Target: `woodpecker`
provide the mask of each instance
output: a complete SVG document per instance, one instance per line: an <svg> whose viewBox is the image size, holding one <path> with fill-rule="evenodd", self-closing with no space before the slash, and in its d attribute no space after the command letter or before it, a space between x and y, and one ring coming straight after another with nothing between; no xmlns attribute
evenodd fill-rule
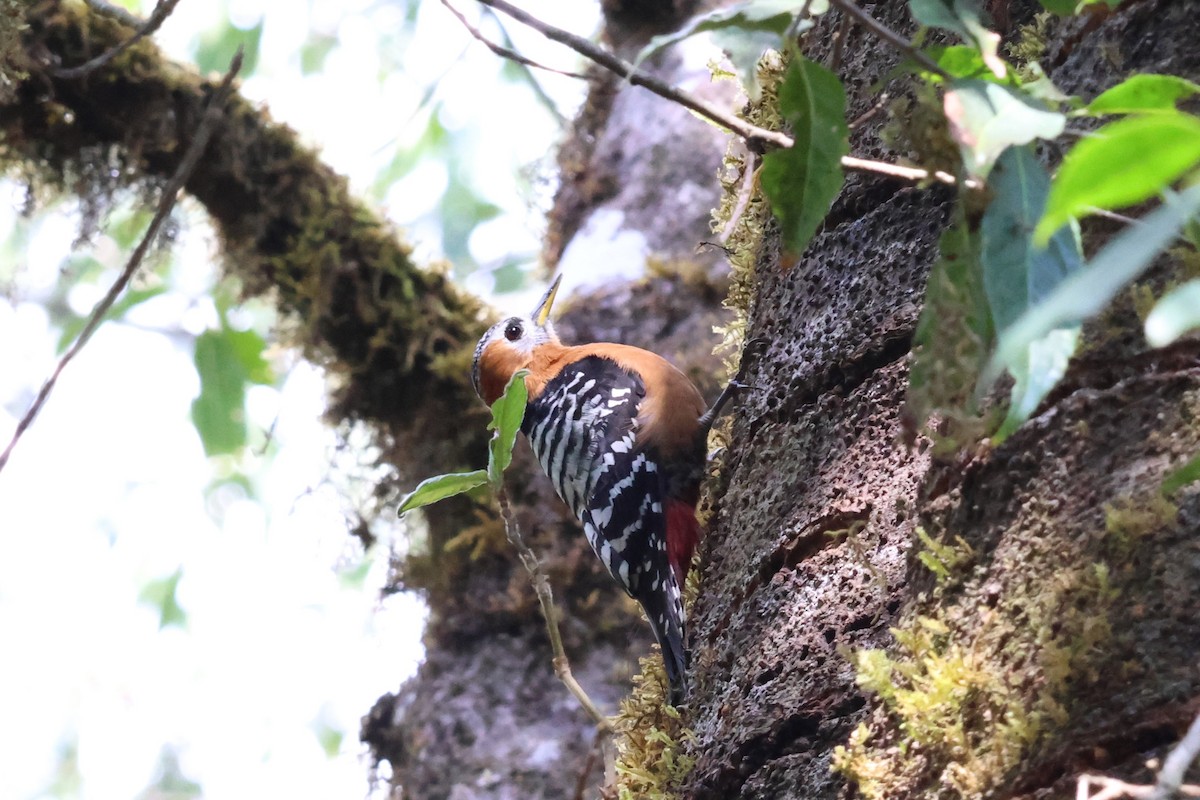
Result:
<svg viewBox="0 0 1200 800"><path fill-rule="evenodd" d="M562 276L558 276L529 317L512 316L492 326L480 340L474 354L472 381L477 394L491 407L516 371L527 368L528 405L521 429L559 496L579 519L591 547L618 584L642 606L662 653L673 705L679 705L687 694L684 609L681 592L700 533L695 511L706 456L707 435L722 406L741 384L733 380L708 411L700 393L686 376L658 354L615 342L564 346L548 319Z"/></svg>

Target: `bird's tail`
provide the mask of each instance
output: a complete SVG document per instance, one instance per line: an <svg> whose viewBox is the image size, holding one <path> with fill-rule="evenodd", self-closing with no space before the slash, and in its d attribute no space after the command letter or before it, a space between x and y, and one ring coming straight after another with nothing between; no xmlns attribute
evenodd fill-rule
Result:
<svg viewBox="0 0 1200 800"><path fill-rule="evenodd" d="M687 655L684 644L685 630L685 619L680 590L670 570L666 570L667 577L665 586L660 586L658 590L639 599L648 618L655 637L660 647L670 690L670 704L676 706L680 705L688 695L687 672Z"/></svg>

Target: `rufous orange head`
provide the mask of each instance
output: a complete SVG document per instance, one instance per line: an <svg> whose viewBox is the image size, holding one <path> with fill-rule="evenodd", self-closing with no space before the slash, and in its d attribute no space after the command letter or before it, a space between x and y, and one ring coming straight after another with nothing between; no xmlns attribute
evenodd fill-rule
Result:
<svg viewBox="0 0 1200 800"><path fill-rule="evenodd" d="M518 370L529 367L536 349L547 344L560 345L559 340L548 318L561 281L561 273L554 280L533 311L529 316L511 316L493 325L480 340L475 350L472 371L472 383L477 393L489 406L499 398L512 375Z"/></svg>

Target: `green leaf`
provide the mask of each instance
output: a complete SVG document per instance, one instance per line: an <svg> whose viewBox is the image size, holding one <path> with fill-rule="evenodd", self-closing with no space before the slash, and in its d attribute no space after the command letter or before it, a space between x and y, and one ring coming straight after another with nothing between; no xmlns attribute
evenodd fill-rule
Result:
<svg viewBox="0 0 1200 800"><path fill-rule="evenodd" d="M845 91L837 76L823 67L797 54L790 65L786 77L779 89L780 114L790 123L795 142L793 147L764 155L760 183L780 224L785 245L790 252L800 254L808 244L841 188L844 180L840 159L849 152L848 129L845 119Z"/></svg>
<svg viewBox="0 0 1200 800"><path fill-rule="evenodd" d="M1071 16L1075 14L1078 3L1078 0L1040 0L1042 6L1048 11L1061 16Z"/></svg>
<svg viewBox="0 0 1200 800"><path fill-rule="evenodd" d="M1044 209L1050 179L1030 146L1009 148L998 160L988 183L994 195L980 223L983 278L994 324L1001 334L1030 308L1036 305L1082 265L1082 252L1077 229L1064 225L1052 238L1048 247L1036 247L1031 234ZM1047 393L1062 378L1078 339L1079 325L1072 325L1050 331L1030 344L1005 366L1015 379L1008 415L993 440L1002 441L1030 415Z"/></svg>
<svg viewBox="0 0 1200 800"><path fill-rule="evenodd" d="M471 490L488 483L488 473L484 470L476 470L468 473L453 473L432 477L421 482L412 493L406 496L399 506L398 513L402 515L407 512Z"/></svg>
<svg viewBox="0 0 1200 800"><path fill-rule="evenodd" d="M1145 334L1148 341L1153 347L1161 347L1171 343L1184 334L1200 327L1200 279L1194 279L1175 288L1157 302L1145 320Z"/></svg>
<svg viewBox="0 0 1200 800"><path fill-rule="evenodd" d="M1047 203L1047 210L1035 233L1036 240L1043 242L1064 223L1093 209L1115 209L1141 202L1159 194L1200 162L1200 119L1182 114L1131 117L1105 125L1092 136L1078 142L1066 156L1054 180Z"/></svg>
<svg viewBox="0 0 1200 800"><path fill-rule="evenodd" d="M1070 275L1041 302L1029 309L1001 333L998 346L981 380L981 385L990 385L1008 364L1016 363L1031 344L1055 329L1080 323L1100 312L1124 286L1139 275L1176 237L1186 221L1200 210L1200 186L1195 186L1176 196L1170 196L1162 207L1148 214L1140 223L1124 231L1101 250L1087 267Z"/></svg>
<svg viewBox="0 0 1200 800"><path fill-rule="evenodd" d="M1181 467L1169 473L1163 481L1162 490L1164 494L1169 495L1190 484L1200 479L1200 455L1197 455Z"/></svg>
<svg viewBox="0 0 1200 800"><path fill-rule="evenodd" d="M1200 85L1174 75L1136 74L1104 92L1084 109L1086 113L1094 115L1165 112L1175 114L1177 101L1200 93Z"/></svg>
<svg viewBox="0 0 1200 800"><path fill-rule="evenodd" d="M266 341L253 330L241 331L227 328L222 331L229 342L232 353L241 367L247 382L265 385L272 385L276 379L274 373L264 356Z"/></svg>
<svg viewBox="0 0 1200 800"><path fill-rule="evenodd" d="M985 178L996 159L1010 146L1028 144L1037 138L1054 139L1063 132L1066 120L1064 114L1050 111L1015 88L974 79L953 80L944 98L944 110L950 125L951 134L962 152L964 162L972 174Z"/></svg>
<svg viewBox="0 0 1200 800"><path fill-rule="evenodd" d="M1054 329L1041 338L1035 340L1007 366L1014 379L1014 385L1010 395L1010 404L1006 417L992 438L993 444L999 444L1016 430L1033 412L1065 374L1070 358L1075 353L1082 326L1074 325Z"/></svg>
<svg viewBox="0 0 1200 800"><path fill-rule="evenodd" d="M981 53L974 47L962 45L930 45L924 50L942 71L947 73L953 78L974 78L993 81L998 80L984 61ZM918 65L918 69L931 82L941 82L945 79L936 73L923 71Z"/></svg>
<svg viewBox="0 0 1200 800"><path fill-rule="evenodd" d="M165 578L148 582L141 590L138 598L139 602L154 607L159 613L159 626L160 630L172 625L182 628L186 626L186 613L178 603L176 597L177 588L182 575L182 568L178 568L172 575Z"/></svg>
<svg viewBox="0 0 1200 800"><path fill-rule="evenodd" d="M914 18L922 25L942 28L954 32L973 45L979 51L981 58L992 73L1001 78L1007 74L1007 67L998 54L999 34L988 30L981 20L979 3L975 0L910 0L909 5Z"/></svg>
<svg viewBox="0 0 1200 800"><path fill-rule="evenodd" d="M1010 147L998 160L988 184L994 195L980 222L984 282L996 329L1003 331L1029 308L1039 302L1082 265L1082 255L1078 236L1070 226L1064 225L1053 236L1048 247L1037 247L1032 241L1032 231L1043 213L1050 184L1046 170L1038 160L1032 146Z"/></svg>
<svg viewBox="0 0 1200 800"><path fill-rule="evenodd" d="M118 299L110 308L103 318L104 322L122 319L133 308L148 300L163 294L166 290L166 286L158 286L151 288L129 290ZM57 344L57 350L60 355L76 338L86 323L86 317L72 317L63 324Z"/></svg>
<svg viewBox="0 0 1200 800"><path fill-rule="evenodd" d="M513 447L525 415L528 398L528 394L524 379L530 373L523 369L518 371L510 378L503 395L492 404L492 419L488 429L495 431L489 443L489 461L487 471L488 480L497 490L502 486L503 474L511 462Z"/></svg>
<svg viewBox="0 0 1200 800"><path fill-rule="evenodd" d="M194 362L201 384L200 394L193 402L191 410L193 424L201 438L207 456L237 452L246 445L247 431L244 409L246 374L226 329L205 331L195 341Z"/></svg>

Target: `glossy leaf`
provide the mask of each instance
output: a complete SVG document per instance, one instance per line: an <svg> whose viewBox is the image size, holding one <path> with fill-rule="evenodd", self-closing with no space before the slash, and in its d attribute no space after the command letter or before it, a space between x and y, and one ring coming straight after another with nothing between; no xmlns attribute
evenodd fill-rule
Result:
<svg viewBox="0 0 1200 800"><path fill-rule="evenodd" d="M1020 91L1007 86L974 79L952 81L944 99L944 109L950 125L951 134L961 149L964 162L972 173L985 178L998 156L1010 146L1027 144L1038 138L1053 139L1062 133L1066 120L1063 114L1049 110Z"/></svg>
<svg viewBox="0 0 1200 800"><path fill-rule="evenodd" d="M1140 223L1127 229L1105 246L1085 268L1070 275L1041 302L1029 309L1001 333L997 349L985 371L982 383L988 386L1009 364L1016 364L1031 344L1055 329L1080 323L1101 311L1119 291L1149 266L1158 254L1175 239L1186 221L1200 211L1200 186L1194 186L1181 194L1169 198L1163 206L1147 215Z"/></svg>
<svg viewBox="0 0 1200 800"><path fill-rule="evenodd" d="M445 474L427 479L418 484L415 490L404 498L399 507L398 514L403 514L407 512L466 492L488 483L488 473L484 470L476 470L471 472Z"/></svg>
<svg viewBox="0 0 1200 800"><path fill-rule="evenodd" d="M1086 112L1094 115L1165 112L1172 113L1177 112L1176 103L1200 92L1200 85L1177 76L1152 74L1136 74L1102 93L1085 108Z"/></svg>
<svg viewBox="0 0 1200 800"><path fill-rule="evenodd" d="M1169 344L1186 333L1200 328L1200 279L1193 279L1173 289L1156 303L1145 321L1145 334L1148 341L1153 347L1160 347Z"/></svg>
<svg viewBox="0 0 1200 800"><path fill-rule="evenodd" d="M494 432L489 444L489 461L487 471L487 478L496 489L502 485L504 472L511 462L513 447L525 415L528 396L525 380L529 370L518 370L510 379L503 394L492 406L492 421L488 428Z"/></svg>
<svg viewBox="0 0 1200 800"><path fill-rule="evenodd" d="M1104 126L1092 136L1079 141L1066 156L1052 186L1045 215L1039 224L1035 235L1040 242L1070 219L1084 215L1093 208L1115 209L1141 202L1157 195L1200 163L1200 119L1182 114L1158 115L1125 118Z"/></svg>
<svg viewBox="0 0 1200 800"><path fill-rule="evenodd" d="M844 182L840 159L849 152L848 129L845 119L845 91L837 75L798 54L790 65L785 79L779 89L780 113L790 124L795 143L791 148L773 151L764 156L760 184L780 225L785 247L794 254L802 253L828 211Z"/></svg>
<svg viewBox="0 0 1200 800"><path fill-rule="evenodd" d="M909 5L914 18L922 25L942 28L956 33L978 50L983 61L996 77L1004 77L1007 72L1006 65L998 55L999 35L987 29L981 18L980 4L975 0L910 0Z"/></svg>
<svg viewBox="0 0 1200 800"><path fill-rule="evenodd" d="M1038 303L1082 265L1082 251L1077 229L1068 225L1057 231L1045 248L1034 245L1031 234L1043 211L1051 180L1030 146L1009 148L998 160L988 183L994 195L980 223L983 278L995 327L1001 334L1029 309ZM999 442L1019 426L1063 375L1078 338L1078 324L1055 329L1031 343L1006 366L1015 379L1008 415L995 437Z"/></svg>

